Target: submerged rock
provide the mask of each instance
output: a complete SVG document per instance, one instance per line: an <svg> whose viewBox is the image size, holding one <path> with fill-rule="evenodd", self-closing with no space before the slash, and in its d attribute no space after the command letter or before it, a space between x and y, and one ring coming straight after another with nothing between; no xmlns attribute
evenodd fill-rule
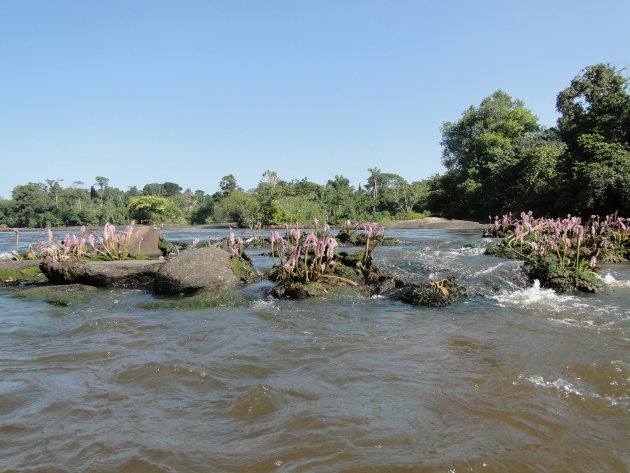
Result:
<svg viewBox="0 0 630 473"><path fill-rule="evenodd" d="M67 306L79 304L86 304L90 302L92 293L97 290L95 287L78 284L55 286L51 285L36 287L19 291L13 296L17 298L41 299L53 305L63 306Z"/></svg>
<svg viewBox="0 0 630 473"><path fill-rule="evenodd" d="M204 292L188 296L156 301L142 305L141 308L150 310L171 309L191 309L224 307L241 307L249 304L249 300L243 293L233 290L218 290L220 291Z"/></svg>

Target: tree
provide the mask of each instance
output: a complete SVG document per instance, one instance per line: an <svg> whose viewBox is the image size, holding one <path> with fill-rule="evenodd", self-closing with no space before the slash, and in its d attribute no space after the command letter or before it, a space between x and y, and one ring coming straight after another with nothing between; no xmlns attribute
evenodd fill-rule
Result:
<svg viewBox="0 0 630 473"><path fill-rule="evenodd" d="M171 182L164 182L162 186L166 195L166 197L171 197L177 195L182 191L182 187L175 183Z"/></svg>
<svg viewBox="0 0 630 473"><path fill-rule="evenodd" d="M522 177L520 170L531 156L522 153L526 148L520 146L523 140L542 132L536 117L520 100L515 100L499 89L490 96L483 99L479 107L469 107L457 122L445 122L442 127L443 163L447 169L447 174L441 181L444 186L444 193L442 197L448 201L443 203L443 208L449 216L483 218L489 214L513 210L514 200L514 186Z"/></svg>
<svg viewBox="0 0 630 473"><path fill-rule="evenodd" d="M224 222L234 222L240 227L248 227L252 225L259 219L258 204L254 196L241 191L235 190L227 196L214 205L213 218L215 222L223 223Z"/></svg>
<svg viewBox="0 0 630 473"><path fill-rule="evenodd" d="M105 188L108 184L109 182L109 178L104 177L100 176L96 176L98 177L95 177L95 185L99 186L100 191L101 190Z"/></svg>
<svg viewBox="0 0 630 473"><path fill-rule="evenodd" d="M561 164L561 171L567 192L563 204L563 210L586 215L593 213L610 213L617 210L627 214L630 210L630 79L623 76L609 64L598 64L584 69L581 74L573 79L568 87L558 94L556 106L561 115L558 121L558 132L567 145L568 150Z"/></svg>
<svg viewBox="0 0 630 473"><path fill-rule="evenodd" d="M568 146L571 153L580 153L581 147L578 142L579 137L584 134L599 134L603 142L622 144L627 150L630 138L630 95L628 91L630 83L630 79L624 77L609 64L598 64L584 69L581 74L573 79L568 87L558 94L556 102L556 107L561 116L558 121L558 129L562 138Z"/></svg>
<svg viewBox="0 0 630 473"><path fill-rule="evenodd" d="M181 223L183 219L182 211L172 202L166 198L155 196L139 196L130 198L129 207L129 217L141 223Z"/></svg>
<svg viewBox="0 0 630 473"><path fill-rule="evenodd" d="M236 178L231 174L222 177L219 183L219 187L224 196L228 195L233 191L238 190L242 190L237 184Z"/></svg>

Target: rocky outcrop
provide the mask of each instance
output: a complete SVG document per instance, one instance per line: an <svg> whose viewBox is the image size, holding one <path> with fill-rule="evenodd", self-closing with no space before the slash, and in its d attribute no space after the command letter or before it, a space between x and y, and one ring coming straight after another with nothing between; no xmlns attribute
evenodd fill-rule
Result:
<svg viewBox="0 0 630 473"><path fill-rule="evenodd" d="M76 283L99 287L146 287L152 284L159 269L165 263L157 260L96 261L91 261L75 259L68 259L57 263L43 262L39 268L53 284L72 284Z"/></svg>
<svg viewBox="0 0 630 473"><path fill-rule="evenodd" d="M235 271L234 263L227 251L214 247L205 247L190 251L168 261L157 273L154 286L155 292L159 294L177 294L182 293L187 294L204 290L214 290L236 286L240 283L241 279Z"/></svg>

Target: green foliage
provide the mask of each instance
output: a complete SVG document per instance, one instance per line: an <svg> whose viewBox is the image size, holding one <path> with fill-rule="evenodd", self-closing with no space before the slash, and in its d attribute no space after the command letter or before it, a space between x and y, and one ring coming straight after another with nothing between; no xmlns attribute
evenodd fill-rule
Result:
<svg viewBox="0 0 630 473"><path fill-rule="evenodd" d="M235 190L215 204L212 218L216 222L234 222L240 227L248 227L257 221L258 213L258 203L253 195L245 193L241 191Z"/></svg>
<svg viewBox="0 0 630 473"><path fill-rule="evenodd" d="M627 215L630 211L630 80L624 77L610 65L600 64L584 68L581 75L574 78L569 86L558 94L556 105L561 115L558 121L558 132L567 145L567 151L559 170L562 175L566 191L561 202L564 210L580 214L605 213L617 210Z"/></svg>
<svg viewBox="0 0 630 473"><path fill-rule="evenodd" d="M548 169L555 169L555 161L563 148L552 135L543 133L536 117L520 100L515 100L503 91L497 91L481 101L480 107L469 107L457 122L445 122L442 128L443 162L448 171L442 178L433 180L427 198L433 205L433 209L452 217L484 218L491 213L503 212L518 206L531 207L533 202L529 199L535 188L544 193L548 181ZM439 201L434 193L440 191ZM520 188L523 192L515 192Z"/></svg>
<svg viewBox="0 0 630 473"><path fill-rule="evenodd" d="M140 223L181 223L183 219L182 211L171 201L165 198L153 196L140 196L136 197L132 197L129 202L129 213L130 217Z"/></svg>

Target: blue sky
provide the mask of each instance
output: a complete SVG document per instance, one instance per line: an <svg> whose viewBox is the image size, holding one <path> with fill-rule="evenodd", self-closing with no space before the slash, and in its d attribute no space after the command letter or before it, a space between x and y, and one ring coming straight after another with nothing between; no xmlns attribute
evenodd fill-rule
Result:
<svg viewBox="0 0 630 473"><path fill-rule="evenodd" d="M97 176L109 177L110 185L126 190L129 186L168 181L213 194L222 176L232 173L243 188L254 188L267 168L286 180L306 178L321 184L340 173L355 185L366 182L369 167L377 167L415 181L441 171L440 125L458 119L462 112L499 88L524 101L546 127L556 124L555 97L586 66L602 62L630 67L630 1L453 1L433 2L397 0L270 1L33 1L0 0L0 197L9 198L15 185L61 178L64 188L79 180L89 187Z"/></svg>

